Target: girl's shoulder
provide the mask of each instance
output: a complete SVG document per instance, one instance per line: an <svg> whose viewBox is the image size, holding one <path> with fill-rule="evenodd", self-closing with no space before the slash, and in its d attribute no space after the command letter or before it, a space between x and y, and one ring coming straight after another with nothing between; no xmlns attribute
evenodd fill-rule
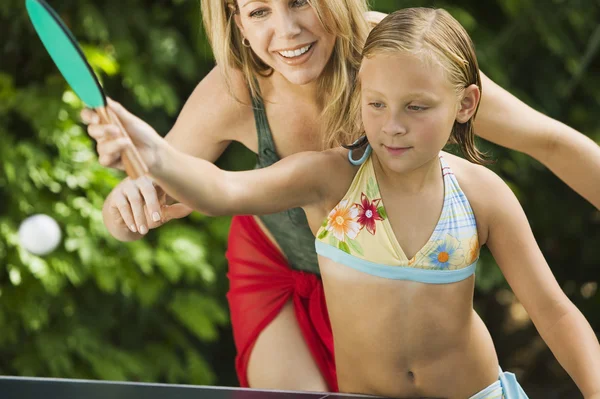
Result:
<svg viewBox="0 0 600 399"><path fill-rule="evenodd" d="M333 180L331 185L337 185L344 187L349 186L360 166L356 166L350 163L348 156L349 150L342 147L338 147L322 151L311 152L321 161L316 164L315 170L328 175Z"/></svg>
<svg viewBox="0 0 600 399"><path fill-rule="evenodd" d="M442 152L442 156L452 171L461 189L467 197L470 203L476 201L481 195L488 183L491 176L496 174L484 166L475 164L460 157L446 152Z"/></svg>
<svg viewBox="0 0 600 399"><path fill-rule="evenodd" d="M487 240L487 232L491 222L499 206L501 206L503 195L507 189L507 185L496 173L485 166L473 163L455 155L443 152L443 156L446 161L452 170L460 187L470 204L477 222L480 239L482 246Z"/></svg>
<svg viewBox="0 0 600 399"><path fill-rule="evenodd" d="M359 168L359 166L352 165L349 161L348 156L348 150L341 147L318 152L313 152L313 159L308 161L312 163L312 173L318 173L324 187L325 186L323 200L320 204L327 213L336 206L339 201L344 197L350 187Z"/></svg>

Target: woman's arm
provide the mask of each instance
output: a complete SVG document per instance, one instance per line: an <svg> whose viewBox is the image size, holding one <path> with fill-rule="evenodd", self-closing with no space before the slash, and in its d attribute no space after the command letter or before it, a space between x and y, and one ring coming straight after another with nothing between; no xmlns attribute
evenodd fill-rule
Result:
<svg viewBox="0 0 600 399"><path fill-rule="evenodd" d="M207 74L197 86L186 102L176 122L165 138L170 145L185 153L214 163L232 141L239 141L253 151L257 152L257 138L254 117L249 92L241 73L233 73L231 93L226 84L220 68L215 66L212 71Z"/></svg>
<svg viewBox="0 0 600 399"><path fill-rule="evenodd" d="M481 72L483 91L482 99L475 124L476 134L494 143L528 154L542 163L573 189L600 210L600 146L586 136L564 124L549 117L533 109L499 86Z"/></svg>
<svg viewBox="0 0 600 399"><path fill-rule="evenodd" d="M370 11L366 12L365 17L368 23L371 28L375 27L379 22L385 18L388 14L376 11Z"/></svg>
<svg viewBox="0 0 600 399"><path fill-rule="evenodd" d="M564 294L553 275L537 244L525 215L516 197L504 182L491 171L484 169L483 185L486 189L480 191L481 197L478 201L485 209L483 218L488 225L488 237L487 244L504 275L518 299L527 311L541 336L547 344L559 362L572 378L587 399L600 394L600 345L590 325L582 314Z"/></svg>

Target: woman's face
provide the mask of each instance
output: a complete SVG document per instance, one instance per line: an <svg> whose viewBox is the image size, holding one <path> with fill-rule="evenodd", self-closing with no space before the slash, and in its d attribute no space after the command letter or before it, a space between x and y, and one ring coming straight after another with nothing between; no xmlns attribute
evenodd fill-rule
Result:
<svg viewBox="0 0 600 399"><path fill-rule="evenodd" d="M332 54L335 43L335 36L324 29L308 0L238 0L239 13L235 17L236 23L242 34L248 41L255 54L265 63L292 83L302 85L315 81L322 73Z"/></svg>

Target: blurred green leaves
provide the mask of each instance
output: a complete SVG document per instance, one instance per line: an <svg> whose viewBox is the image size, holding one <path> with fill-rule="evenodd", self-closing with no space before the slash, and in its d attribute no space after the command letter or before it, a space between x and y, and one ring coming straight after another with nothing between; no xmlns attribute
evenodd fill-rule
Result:
<svg viewBox="0 0 600 399"><path fill-rule="evenodd" d="M105 197L124 175L98 165L94 145L78 121L83 104L69 88L42 46L26 16L23 1L10 0L0 5L0 200L0 374L205 384L216 382L206 343L214 343L229 322L223 289L225 237L210 238L211 232L227 227L229 219L174 221L137 242L119 243L110 236L103 225L101 211ZM108 94L124 104L165 132L192 88L213 65L200 56L181 25L181 16L199 13L199 5L189 2L147 7L142 1L50 1L76 37ZM59 223L63 237L60 247L44 258L30 254L19 246L17 232L20 222L33 213L49 214Z"/></svg>
<svg viewBox="0 0 600 399"><path fill-rule="evenodd" d="M195 213L185 220L171 222L137 242L121 243L110 237L103 225L101 211L105 197L124 175L98 165L94 146L77 119L83 105L66 84L43 48L26 15L23 0L3 0L0 9L0 374L207 384L217 381L214 344L228 324L224 293L226 289L224 252L229 224L227 218L207 218ZM373 9L390 12L402 7L431 6L447 8L468 30L475 42L481 69L492 79L535 108L570 125L598 141L600 130L596 111L600 105L599 34L600 3L591 1L501 0L491 1L373 0ZM139 0L49 0L81 43L107 94L155 127L158 132L166 133L195 85L213 66L212 56L200 24L199 1L183 0L146 2ZM492 168L509 184L525 209L536 238L557 280L597 331L600 327L600 294L594 290L600 256L600 214L541 165L525 155L480 142L499 161ZM510 316L509 308L496 299L508 286L488 250L483 250L476 277L476 304L494 338L503 337L502 323ZM64 238L58 249L44 259L33 255L18 246L17 231L21 220L34 213L45 213L57 219ZM537 337L530 327L496 341L503 367L512 367L508 360ZM253 158L235 145L219 165L234 169L246 168ZM545 368L549 362L541 355L525 366L534 371ZM233 358L224 360L233 369Z"/></svg>

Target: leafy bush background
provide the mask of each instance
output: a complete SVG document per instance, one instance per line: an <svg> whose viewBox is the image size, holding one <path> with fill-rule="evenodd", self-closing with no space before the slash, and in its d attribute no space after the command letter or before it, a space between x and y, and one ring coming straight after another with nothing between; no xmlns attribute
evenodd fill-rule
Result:
<svg viewBox="0 0 600 399"><path fill-rule="evenodd" d="M195 213L185 220L172 222L137 242L122 244L111 238L103 227L100 210L105 197L123 175L98 165L94 146L77 120L82 103L73 95L43 48L31 26L21 0L3 0L0 7L0 374L180 383L235 385L233 350L225 294L227 288L225 252L229 218L207 218ZM495 81L537 109L572 126L600 142L600 128L596 112L600 103L600 80L598 54L600 43L600 3L596 1L500 0L412 1L374 0L373 9L389 12L407 6L434 6L447 8L468 29L476 44L482 70ZM166 134L194 86L215 65L200 22L198 0L49 0L71 28L100 77L108 94ZM600 214L537 162L524 155L481 142L499 161L494 167L519 197L542 249L561 286L588 319L596 331L600 331L600 295L597 290L600 261ZM477 279L476 306L494 337L502 366L516 372L531 397L581 397L541 340L515 300L492 258L484 251ZM48 257L35 257L19 247L16 233L20 222L33 213L51 214L62 227L63 244ZM252 168L253 155L234 144L218 163L228 169Z"/></svg>

